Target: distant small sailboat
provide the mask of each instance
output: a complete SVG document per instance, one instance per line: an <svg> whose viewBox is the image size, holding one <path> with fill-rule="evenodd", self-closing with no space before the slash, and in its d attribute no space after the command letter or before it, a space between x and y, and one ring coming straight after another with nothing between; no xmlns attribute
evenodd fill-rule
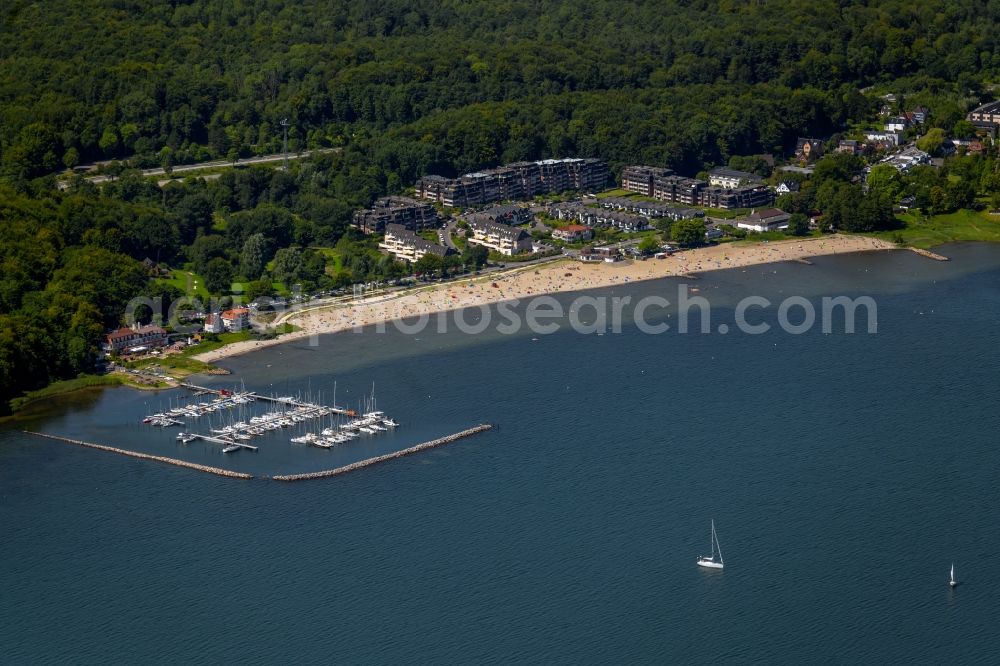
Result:
<svg viewBox="0 0 1000 666"><path fill-rule="evenodd" d="M954 569L954 564L952 563L950 571L949 586L952 588L956 587L959 584L955 578Z"/></svg>
<svg viewBox="0 0 1000 666"><path fill-rule="evenodd" d="M711 554L709 557L699 556L697 564L702 567L716 569L723 569L724 565L720 547L718 541L713 519L711 523Z"/></svg>

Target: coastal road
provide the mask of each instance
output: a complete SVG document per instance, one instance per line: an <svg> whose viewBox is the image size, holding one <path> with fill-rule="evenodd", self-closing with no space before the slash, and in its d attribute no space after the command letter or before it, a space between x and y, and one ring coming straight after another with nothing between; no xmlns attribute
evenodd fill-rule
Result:
<svg viewBox="0 0 1000 666"><path fill-rule="evenodd" d="M274 163L285 160L285 154L278 154L240 159L234 163L227 160L218 160L186 165L178 165L172 168L170 179L161 182L170 182L176 174L214 168L231 168L235 166L247 166ZM292 160L301 159L316 154L339 152L341 148L329 148L305 151L298 153L288 153L287 159ZM143 177L165 176L167 172L162 168L153 168L151 169L144 169L140 172ZM101 175L84 178L90 183L99 184L110 181L114 177L107 175ZM61 189L65 189L69 184L61 181L57 186Z"/></svg>

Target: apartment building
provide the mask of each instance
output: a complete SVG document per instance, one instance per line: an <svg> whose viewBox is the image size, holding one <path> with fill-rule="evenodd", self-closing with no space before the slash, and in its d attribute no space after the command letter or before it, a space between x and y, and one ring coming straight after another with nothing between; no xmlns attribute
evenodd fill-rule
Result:
<svg viewBox="0 0 1000 666"><path fill-rule="evenodd" d="M512 163L501 167L474 172L452 179L431 175L419 179L415 185L417 197L455 207L471 207L506 200L520 200L529 199L537 195L572 190L601 190L607 185L609 174L606 161L589 158L568 158Z"/></svg>
<svg viewBox="0 0 1000 666"><path fill-rule="evenodd" d="M760 178L752 173L722 167L713 169L709 173L709 184L714 187L719 187L727 189L734 189L741 186L749 184L755 184L761 182Z"/></svg>
<svg viewBox="0 0 1000 666"><path fill-rule="evenodd" d="M473 236L467 238L467 242L483 246L500 254L508 256L532 251L532 240L529 234L522 229L471 215L468 220Z"/></svg>
<svg viewBox="0 0 1000 666"><path fill-rule="evenodd" d="M386 225L383 241L379 243L379 249L392 255L399 260L414 263L418 261L426 254L432 254L443 257L448 253L448 249L441 245L428 241L402 225L390 223Z"/></svg>
<svg viewBox="0 0 1000 666"><path fill-rule="evenodd" d="M668 168L637 165L625 167L622 172L622 189L649 197L654 197L654 181L658 178L662 178L670 176L674 174L673 170Z"/></svg>
<svg viewBox="0 0 1000 666"><path fill-rule="evenodd" d="M440 223L437 213L433 205L407 197L397 196L390 196L377 199L370 209L355 211L352 225L367 234L380 234L384 232L388 224L398 224L412 231L418 231L423 229L437 227Z"/></svg>

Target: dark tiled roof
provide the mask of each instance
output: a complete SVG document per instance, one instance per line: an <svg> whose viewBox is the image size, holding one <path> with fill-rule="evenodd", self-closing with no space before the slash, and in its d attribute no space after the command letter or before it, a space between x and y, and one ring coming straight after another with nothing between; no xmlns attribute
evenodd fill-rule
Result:
<svg viewBox="0 0 1000 666"><path fill-rule="evenodd" d="M391 235L410 246L417 249L440 256L443 256L448 252L446 247L428 241L402 225L393 223L386 224L386 234Z"/></svg>

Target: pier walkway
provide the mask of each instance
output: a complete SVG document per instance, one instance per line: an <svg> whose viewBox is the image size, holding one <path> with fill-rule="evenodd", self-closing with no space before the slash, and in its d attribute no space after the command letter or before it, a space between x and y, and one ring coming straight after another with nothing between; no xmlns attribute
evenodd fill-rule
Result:
<svg viewBox="0 0 1000 666"><path fill-rule="evenodd" d="M493 429L493 424L481 424L472 428L395 452L366 459L334 469L309 473L273 476L272 479L285 482L326 478L342 474L390 460L399 458L456 441L460 439Z"/></svg>
<svg viewBox="0 0 1000 666"><path fill-rule="evenodd" d="M182 433L194 438L209 442L226 446L235 446L254 451L259 451L258 447L234 440L226 438L221 438L195 433Z"/></svg>
<svg viewBox="0 0 1000 666"><path fill-rule="evenodd" d="M316 409L321 406L292 399L262 395L248 390L245 394L255 400L259 400L271 402L292 407ZM215 395L225 396L232 395L234 391L204 387L184 382L178 382L178 386L194 391L196 395L214 394ZM350 416L356 415L353 410L332 405L334 406L324 407L333 413Z"/></svg>

